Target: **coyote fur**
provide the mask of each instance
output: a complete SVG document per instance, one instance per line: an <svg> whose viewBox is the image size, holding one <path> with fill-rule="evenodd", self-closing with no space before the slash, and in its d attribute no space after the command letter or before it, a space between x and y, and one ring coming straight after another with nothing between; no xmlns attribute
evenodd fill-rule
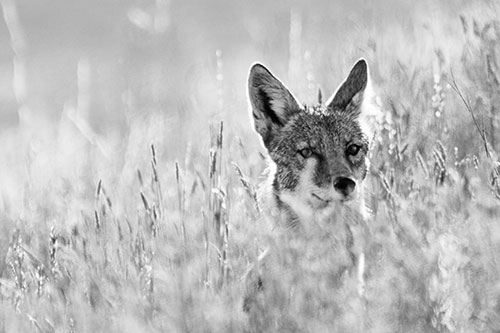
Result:
<svg viewBox="0 0 500 333"><path fill-rule="evenodd" d="M251 67L248 82L248 90L254 128L260 136L269 156L269 178L260 196L261 204L270 208L269 213L275 220L284 222L286 226L294 229L303 228L318 220L327 220L333 216L341 205L347 205L366 216L363 197L362 183L367 174L369 142L372 132L366 121L369 110L370 89L368 65L364 59L360 59L353 67L345 80L326 103L313 106L302 106L282 82L261 64L257 63Z"/></svg>
<svg viewBox="0 0 500 333"><path fill-rule="evenodd" d="M370 140L373 136L373 118L378 115L378 109L373 107L368 68L365 59L360 59L353 67L345 80L327 102L322 105L320 95L316 106L302 106L283 83L261 64L254 64L249 71L248 90L254 128L260 137L269 157L269 176L259 196L260 205L263 209L264 217L273 221L275 226L282 226L278 241L280 248L302 244L307 251L305 256L287 264L295 267L305 260L305 271L318 266L335 280L342 280L346 272L352 272L353 267L357 266L358 294L364 294L364 256L362 246L357 240L364 237L355 235L363 230L356 226L368 216L364 206L362 184L367 174ZM250 313L250 321L260 323L266 314L265 295L283 288L282 281L283 271L273 272L278 267L288 267L276 264L284 257L279 252L267 249L257 260L246 276L247 291L243 303L244 310ZM347 221L346 217L353 217L354 224ZM291 295L286 290L281 295ZM315 273L317 280L322 278Z"/></svg>

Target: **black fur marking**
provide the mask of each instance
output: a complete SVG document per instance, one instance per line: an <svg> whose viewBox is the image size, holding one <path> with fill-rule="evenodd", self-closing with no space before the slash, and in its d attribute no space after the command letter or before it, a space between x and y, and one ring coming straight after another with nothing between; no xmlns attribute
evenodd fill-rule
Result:
<svg viewBox="0 0 500 333"><path fill-rule="evenodd" d="M271 103L271 99L264 89L260 88L258 88L257 92L260 102L261 100L263 110L262 110L267 117L269 117L272 122L272 123L276 124L280 126L284 126L282 122L276 113L272 110Z"/></svg>
<svg viewBox="0 0 500 333"><path fill-rule="evenodd" d="M276 176L273 180L272 186L273 188L273 192L277 197L277 193L281 192L280 191L280 187L277 179Z"/></svg>

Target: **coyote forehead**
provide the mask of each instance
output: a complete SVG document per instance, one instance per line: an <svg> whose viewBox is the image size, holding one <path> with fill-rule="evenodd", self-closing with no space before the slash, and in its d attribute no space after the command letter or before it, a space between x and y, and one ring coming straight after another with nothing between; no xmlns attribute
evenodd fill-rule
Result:
<svg viewBox="0 0 500 333"><path fill-rule="evenodd" d="M365 157L368 150L368 137L362 131L359 124L353 119L337 114L327 114L307 111L299 114L294 117L281 129L281 133L270 142L268 150L271 160L279 166L276 172L277 181L275 186L279 186L279 190L294 190L299 181L299 177L305 173L303 171L308 164L312 170L311 179L315 186L322 187L333 186L333 176L349 176L353 175L357 178L362 179L366 173ZM358 154L346 157L346 148L354 145L359 148ZM305 157L300 154L305 149L311 151L311 156Z"/></svg>
<svg viewBox="0 0 500 333"><path fill-rule="evenodd" d="M255 129L260 136L269 155L272 168L270 197L265 199L273 202L281 210L286 212L287 218L302 224L318 215L324 216L332 213L338 204L346 204L357 200L360 196L361 183L366 176L368 163L367 156L371 134L363 124L365 93L369 84L368 68L365 60L361 59L354 66L345 80L325 105L318 105L311 107L303 107L280 80L273 76L269 70L260 64L252 65L249 76L249 97L252 109L252 116Z"/></svg>

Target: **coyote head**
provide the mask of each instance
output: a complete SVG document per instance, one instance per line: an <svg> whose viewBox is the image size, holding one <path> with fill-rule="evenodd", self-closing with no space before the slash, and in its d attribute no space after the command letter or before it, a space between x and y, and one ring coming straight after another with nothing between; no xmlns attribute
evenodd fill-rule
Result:
<svg viewBox="0 0 500 333"><path fill-rule="evenodd" d="M284 204L298 215L302 216L328 209L340 203L346 203L358 197L360 185L367 173L367 157L370 135L365 129L362 120L364 112L362 106L369 81L367 62L361 58L353 67L348 76L325 105L318 105L311 107L302 106L280 80L273 76L267 68L260 64L254 64L250 70L248 84L249 93L255 130L259 133L263 143L275 167L272 182L273 191L279 206Z"/></svg>

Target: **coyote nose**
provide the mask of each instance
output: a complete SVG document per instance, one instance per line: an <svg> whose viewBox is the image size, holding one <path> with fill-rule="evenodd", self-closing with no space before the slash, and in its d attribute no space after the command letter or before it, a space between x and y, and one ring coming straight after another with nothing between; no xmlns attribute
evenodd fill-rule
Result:
<svg viewBox="0 0 500 333"><path fill-rule="evenodd" d="M339 177L335 179L334 183L334 187L336 191L340 193L345 197L349 196L354 190L356 185L354 181L349 178L341 177Z"/></svg>

